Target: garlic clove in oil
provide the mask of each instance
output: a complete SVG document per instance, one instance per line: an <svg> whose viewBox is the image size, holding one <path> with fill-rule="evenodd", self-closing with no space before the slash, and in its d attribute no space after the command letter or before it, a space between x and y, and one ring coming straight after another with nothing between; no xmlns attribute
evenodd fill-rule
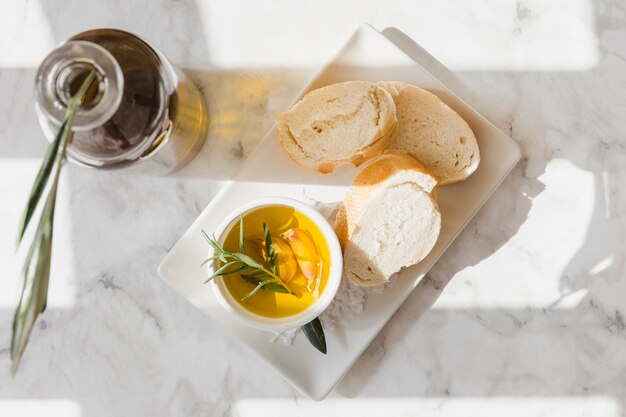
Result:
<svg viewBox="0 0 626 417"><path fill-rule="evenodd" d="M298 228L291 228L280 235L286 241L287 241L295 256L298 265L304 276L311 282L317 275L320 263L320 258L315 243L307 230Z"/></svg>

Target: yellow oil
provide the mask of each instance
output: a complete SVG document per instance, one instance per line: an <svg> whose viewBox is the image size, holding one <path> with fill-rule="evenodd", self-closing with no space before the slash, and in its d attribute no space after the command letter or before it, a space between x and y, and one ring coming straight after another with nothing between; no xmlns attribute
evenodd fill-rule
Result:
<svg viewBox="0 0 626 417"><path fill-rule="evenodd" d="M322 295L327 282L330 266L330 253L326 242L322 233L316 224L303 214L287 206L264 206L244 215L244 252L259 262L262 258L253 241L263 237L263 223L267 224L272 235L278 236L289 228L300 228L308 231L316 244L321 261L321 273L318 294ZM228 275L223 277L226 288L242 306L253 313L266 317L275 318L292 316L306 310L315 300L313 292L308 290L306 285L299 286L295 283L307 281L299 270L289 283L295 291L297 295L278 293L262 290L245 300L241 301L244 296L254 289L254 285L246 282L237 274ZM234 252L239 252L239 223L237 222L228 233L223 245L225 249Z"/></svg>

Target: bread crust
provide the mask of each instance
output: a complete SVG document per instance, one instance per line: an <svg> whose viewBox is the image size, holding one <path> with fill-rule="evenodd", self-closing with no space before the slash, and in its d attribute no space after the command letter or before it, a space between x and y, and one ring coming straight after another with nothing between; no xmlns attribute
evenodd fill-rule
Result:
<svg viewBox="0 0 626 417"><path fill-rule="evenodd" d="M469 142L467 146L474 150L473 156L473 161L462 171L452 173L440 174L435 174L438 180L438 185L450 185L465 180L478 168L480 161L480 154L478 144L475 136L471 128L461 116L448 106L438 97L434 94L418 87L399 81L381 81L376 84L388 91L393 96L397 112L399 112L400 107L398 102L398 98L403 92L410 93L412 90L419 94L433 105L441 105L445 107L447 115L444 117L453 117L455 121L464 127L463 139ZM404 150L412 154L415 158L420 159L420 155L411 153L409 149L404 149L395 142L390 145L392 148ZM415 133L415 140L419 140L419 134ZM433 172L437 171L425 163Z"/></svg>
<svg viewBox="0 0 626 417"><path fill-rule="evenodd" d="M399 150L386 150L383 154L360 172L354 180L338 210L335 222L335 230L344 251L360 220L368 206L368 202L373 193L400 171L413 171L425 176L424 191L429 194L439 215L440 213L433 194L437 181L424 166L424 165L407 153ZM351 282L361 286L375 286L383 284L387 281L383 279L378 281L370 280L358 280L351 274L347 274Z"/></svg>

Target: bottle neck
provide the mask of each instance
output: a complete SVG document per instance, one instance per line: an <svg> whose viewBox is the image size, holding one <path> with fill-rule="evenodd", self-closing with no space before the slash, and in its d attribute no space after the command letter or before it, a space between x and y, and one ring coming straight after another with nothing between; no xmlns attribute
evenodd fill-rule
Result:
<svg viewBox="0 0 626 417"><path fill-rule="evenodd" d="M46 57L38 69L35 86L37 107L53 124L60 125L63 121L69 100L76 92L89 72L95 69L97 78L87 92L83 104L77 113L74 120L73 129L77 131L89 130L103 124L112 117L120 105L123 89L123 78L121 68L113 56L105 49L95 43L83 41L71 41L65 43L56 49Z"/></svg>

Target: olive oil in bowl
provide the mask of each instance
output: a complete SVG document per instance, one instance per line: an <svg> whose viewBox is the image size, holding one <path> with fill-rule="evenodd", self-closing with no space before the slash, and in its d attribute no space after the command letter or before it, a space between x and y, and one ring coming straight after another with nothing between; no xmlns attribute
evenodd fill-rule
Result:
<svg viewBox="0 0 626 417"><path fill-rule="evenodd" d="M296 200L278 197L269 197L247 203L233 211L222 223L213 237L205 236L210 244L208 268L209 277L218 300L224 308L245 324L260 330L279 331L302 326L313 321L328 307L337 292L341 280L343 264L341 248L334 230L323 216L314 209Z"/></svg>
<svg viewBox="0 0 626 417"><path fill-rule="evenodd" d="M279 272L283 266L289 276L284 279L294 294L265 291L259 291L253 296L241 301L244 297L254 289L255 285L247 282L241 278L241 274L234 274L223 278L226 287L235 300L239 300L242 306L254 314L272 318L292 316L306 310L323 292L327 284L330 262L330 256L324 236L315 223L302 213L290 207L284 206L265 206L249 212L243 215L245 253L262 262L263 257L263 223L267 224L272 236L272 242L281 246L290 244L281 236L293 229L303 230L308 234L315 246L304 250L312 252L311 257L319 256L318 268L310 283L301 269L290 267L286 264L297 264L297 260L293 258L286 258L296 255L283 255L279 253L278 266ZM229 231L224 241L224 247L228 250L237 252L238 248L240 229L238 222ZM304 241L301 245L308 245Z"/></svg>

